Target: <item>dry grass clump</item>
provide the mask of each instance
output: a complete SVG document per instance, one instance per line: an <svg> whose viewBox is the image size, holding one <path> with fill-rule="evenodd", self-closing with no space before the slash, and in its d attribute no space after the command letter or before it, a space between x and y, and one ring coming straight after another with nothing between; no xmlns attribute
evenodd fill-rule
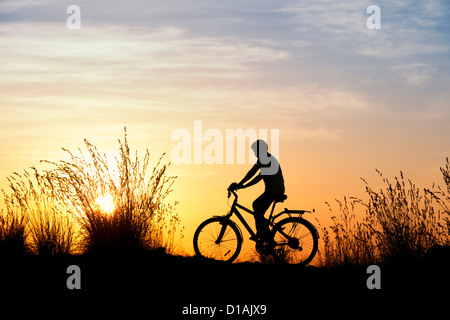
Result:
<svg viewBox="0 0 450 320"><path fill-rule="evenodd" d="M120 153L116 160L115 170L111 169L106 156L99 153L96 147L85 140L88 157L80 149L78 156L67 150L71 161L61 161L53 164L56 168L48 172L51 180L57 187L61 195L72 203L76 219L81 228L82 238L81 245L87 253L134 252L162 247L169 251L173 250L176 233L179 229L180 220L174 212L174 206L165 203L166 197L170 194L175 177L167 177L166 172L169 165L161 165L161 159L153 169L150 176L147 175L150 156L148 149L141 164L137 152L133 156L130 151L125 130L124 141L119 140L119 147ZM96 199L102 195L110 195L114 202L114 209L112 213L103 212L96 203Z"/></svg>
<svg viewBox="0 0 450 320"><path fill-rule="evenodd" d="M69 160L56 162L44 161L52 169L40 172L32 166L32 174L25 170L23 174L14 173L8 177L10 193L3 192L7 211L0 214L0 254L17 254L30 252L41 255L56 255L78 253L130 253L163 247L166 251L171 252L175 249L176 241L182 234L179 217L174 210L176 204L165 203L175 178L165 175L169 164L161 165L161 158L148 176L150 157L148 149L141 163L137 153L133 156L130 152L125 129L124 141L119 141L119 155L115 160L115 165L111 166L106 156L99 153L96 147L85 140L87 156L81 151L76 155L68 150ZM110 195L114 204L113 212L105 212L96 201L100 195Z"/></svg>
<svg viewBox="0 0 450 320"><path fill-rule="evenodd" d="M424 189L426 193L427 193L435 200L442 211L442 218L439 224L440 228L447 234L447 245L450 245L450 207L449 209L450 201L450 167L449 158L446 158L445 166L440 168L445 185L445 190L438 186L437 187L433 184L432 190Z"/></svg>
<svg viewBox="0 0 450 320"><path fill-rule="evenodd" d="M3 256L20 255L24 255L28 250L26 242L27 235L26 232L26 218L18 212L7 210L6 214L3 210L0 215L0 255Z"/></svg>
<svg viewBox="0 0 450 320"><path fill-rule="evenodd" d="M15 223L16 227L9 225L10 230L19 229L23 237L23 250L42 255L59 255L72 253L75 239L72 221L70 220L71 214L67 205L62 203L50 181L45 175L41 175L36 168L32 167L33 175L26 171L22 175L15 173L8 177L11 194L7 195L4 190L4 200L7 206L7 216L15 218L8 218Z"/></svg>
<svg viewBox="0 0 450 320"><path fill-rule="evenodd" d="M320 227L323 234L320 238L323 240L323 248L319 250L318 261L319 265L329 267L343 265L362 265L375 261L374 243L370 240L369 230L364 225L365 221L361 223L357 221L355 211L355 198L347 199L345 196L343 201L336 200L339 210L337 216L334 212L331 205L327 203L332 214L332 225L328 227Z"/></svg>
<svg viewBox="0 0 450 320"><path fill-rule="evenodd" d="M331 208L333 225L322 228L323 238L323 246L320 256L320 262L322 266L357 265L391 262L407 262L416 261L424 256L428 249L435 245L444 245L448 243L450 236L449 210L447 204L450 197L441 189L434 191L419 188L409 180L405 180L402 171L399 178L395 177L395 183L383 177L382 172L377 171L382 180L384 187L378 191L372 189L364 179L365 187L368 200L353 198L344 198L344 201L337 201L339 208L337 215ZM447 167L442 169L447 187L447 191L450 191L449 165L447 159ZM360 212L363 212L362 218L358 219L357 206Z"/></svg>

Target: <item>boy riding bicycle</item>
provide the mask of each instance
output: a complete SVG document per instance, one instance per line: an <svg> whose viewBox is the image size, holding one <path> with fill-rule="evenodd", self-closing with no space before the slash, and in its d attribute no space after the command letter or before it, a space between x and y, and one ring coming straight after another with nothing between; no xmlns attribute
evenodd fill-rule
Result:
<svg viewBox="0 0 450 320"><path fill-rule="evenodd" d="M268 147L266 142L262 140L257 140L250 146L258 159L254 166L253 166L239 183L232 183L229 188L230 190L243 189L252 186L263 180L265 185L265 190L253 203L253 208L256 228L257 230L257 237L265 242L269 242L272 241L269 227L269 223L267 219L265 219L264 214L274 201L284 195L285 190L284 181L281 168L277 159L268 152ZM251 181L244 185L248 181L259 171L260 171L258 175L254 177Z"/></svg>

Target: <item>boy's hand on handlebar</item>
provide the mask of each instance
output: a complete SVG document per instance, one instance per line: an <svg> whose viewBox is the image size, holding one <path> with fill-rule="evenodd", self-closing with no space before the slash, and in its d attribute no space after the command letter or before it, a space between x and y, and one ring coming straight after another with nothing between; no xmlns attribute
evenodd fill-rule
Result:
<svg viewBox="0 0 450 320"><path fill-rule="evenodd" d="M229 186L228 190L231 191L237 190L242 188L242 185L239 184L235 182L234 182Z"/></svg>
<svg viewBox="0 0 450 320"><path fill-rule="evenodd" d="M233 184L232 182L228 188L228 191L233 191L237 189L238 189L237 184L238 183L233 182Z"/></svg>

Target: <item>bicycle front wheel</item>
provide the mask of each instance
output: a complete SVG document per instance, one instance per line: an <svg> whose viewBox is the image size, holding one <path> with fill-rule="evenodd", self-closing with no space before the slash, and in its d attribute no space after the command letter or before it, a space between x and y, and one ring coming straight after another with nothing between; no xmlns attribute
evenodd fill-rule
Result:
<svg viewBox="0 0 450 320"><path fill-rule="evenodd" d="M203 257L218 260L230 262L234 261L239 254L241 249L243 240L240 231L234 222L226 220L221 217L214 217L204 221L197 229L194 235L194 249L196 254Z"/></svg>
<svg viewBox="0 0 450 320"><path fill-rule="evenodd" d="M282 220L274 226L273 230L274 240L277 243L274 250L274 258L279 262L302 265L306 265L311 262L318 250L318 239L317 232L312 224L302 218L296 217L291 217Z"/></svg>

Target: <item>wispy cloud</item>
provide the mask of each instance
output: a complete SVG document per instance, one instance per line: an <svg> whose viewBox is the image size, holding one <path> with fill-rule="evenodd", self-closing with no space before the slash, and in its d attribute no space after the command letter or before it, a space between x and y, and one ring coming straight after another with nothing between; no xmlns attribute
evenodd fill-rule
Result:
<svg viewBox="0 0 450 320"><path fill-rule="evenodd" d="M172 26L148 27L126 27L115 25L94 25L74 31L68 30L63 23L16 23L2 23L2 30L0 58L3 72L0 76L0 84L6 93L0 96L0 111L3 115L0 121L3 131L34 131L37 136L49 130L60 132L112 123L132 123L137 126L152 120L153 136L161 138L161 131L157 123L164 123L167 131L180 118L175 115L189 118L200 117L204 118L217 117L216 109L233 108L240 94L239 83L249 83L273 64L291 59L289 52L258 41L247 41L231 36L227 37L201 36L193 34L189 31Z"/></svg>
<svg viewBox="0 0 450 320"><path fill-rule="evenodd" d="M447 16L449 6L444 0L414 1L377 1L381 8L382 30L366 29L367 7L373 2L368 0L344 1L327 0L277 1L266 0L217 2L205 1L162 2L158 1L105 2L79 1L82 12L82 30L68 30L65 25L67 1L1 1L0 16L9 16L1 24L0 51L1 67L0 84L6 93L0 97L1 125L25 128L34 124L48 122L63 131L58 119L72 128L80 124L90 126L100 123L132 123L143 128L150 117L155 126L177 127L200 117L214 126L284 127L295 136L322 138L338 137L346 131L350 120L383 108L387 113L402 109L406 103L410 111L425 109L424 105L438 105L439 112L445 112L435 100L438 94L421 92L421 98L410 104L411 89L426 85L441 90L436 84L450 81L447 72L449 41ZM303 131L294 135L300 123Z"/></svg>
<svg viewBox="0 0 450 320"><path fill-rule="evenodd" d="M365 18L363 9L367 7L369 2L365 0L349 1L311 0L307 0L292 4L283 8L274 11L291 15L290 21L294 26L294 30L302 32L309 32L313 31L318 32L322 31L336 36L348 34L348 32L361 30L365 25Z"/></svg>
<svg viewBox="0 0 450 320"><path fill-rule="evenodd" d="M3 24L4 30L1 42L2 48L1 56L3 61L7 61L3 71L8 73L8 78L0 79L9 83L16 81L53 81L62 77L88 81L111 79L120 71L122 80L144 76L148 78L167 77L167 73L176 74L180 76L216 78L236 77L248 71L247 65L254 64L268 63L289 58L289 52L275 49L256 43L248 43L235 38L198 37L178 28L167 26L156 28L123 28L116 26L102 26L71 32L60 24L21 24L7 25Z"/></svg>
<svg viewBox="0 0 450 320"><path fill-rule="evenodd" d="M444 53L450 50L447 31L450 24L446 19L450 7L448 3L442 0L415 1L411 0L399 1L378 1L381 11L382 28L378 31L368 30L366 26L366 21L369 16L366 12L367 7L373 3L367 0L347 1L319 0L305 0L278 10L277 12L288 14L294 30L303 33L307 38L316 38L316 43L330 50L334 48L367 56L381 58L391 58L413 56L424 54Z"/></svg>
<svg viewBox="0 0 450 320"><path fill-rule="evenodd" d="M416 85L420 85L433 76L436 72L436 68L424 63L411 63L413 64L401 65L393 67L393 70L399 74L408 84Z"/></svg>
<svg viewBox="0 0 450 320"><path fill-rule="evenodd" d="M36 7L49 5L47 4L54 2L54 0L3 0L0 4L0 13L10 13L23 9L31 9L31 10Z"/></svg>

